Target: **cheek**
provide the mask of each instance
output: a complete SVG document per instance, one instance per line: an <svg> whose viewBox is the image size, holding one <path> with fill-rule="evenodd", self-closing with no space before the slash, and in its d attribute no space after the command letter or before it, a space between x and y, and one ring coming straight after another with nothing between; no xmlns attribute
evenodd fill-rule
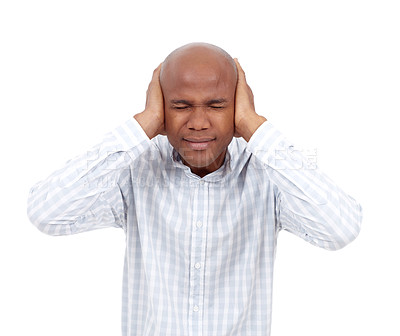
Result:
<svg viewBox="0 0 400 336"><path fill-rule="evenodd" d="M183 115L179 115L173 112L167 111L166 109L165 114L165 129L168 139L170 139L171 144L175 143L179 138L180 140L180 134L182 131L183 127L186 123L183 117Z"/></svg>
<svg viewBox="0 0 400 336"><path fill-rule="evenodd" d="M232 139L234 135L234 118L229 116L225 116L224 118L217 118L219 119L214 121L214 122L216 134L218 135L219 141L219 146L225 147L228 146Z"/></svg>
<svg viewBox="0 0 400 336"><path fill-rule="evenodd" d="M232 109L231 111L227 111L228 113L222 117L220 119L216 124L223 132L228 134L234 132L234 110Z"/></svg>
<svg viewBox="0 0 400 336"><path fill-rule="evenodd" d="M176 129L179 122L177 116L173 113L167 110L165 112L165 127L167 132L169 131L167 130L172 130Z"/></svg>

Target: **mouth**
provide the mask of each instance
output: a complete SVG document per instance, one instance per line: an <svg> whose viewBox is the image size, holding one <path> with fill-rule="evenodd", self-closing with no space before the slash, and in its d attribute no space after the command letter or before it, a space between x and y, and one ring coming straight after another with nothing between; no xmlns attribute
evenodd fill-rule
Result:
<svg viewBox="0 0 400 336"><path fill-rule="evenodd" d="M215 140L215 138L183 138L183 139L188 145L192 150L199 151L208 149Z"/></svg>

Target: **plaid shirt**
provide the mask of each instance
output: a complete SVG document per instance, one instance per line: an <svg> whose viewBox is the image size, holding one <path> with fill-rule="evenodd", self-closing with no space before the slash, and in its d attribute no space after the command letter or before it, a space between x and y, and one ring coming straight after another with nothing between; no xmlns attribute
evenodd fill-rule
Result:
<svg viewBox="0 0 400 336"><path fill-rule="evenodd" d="M28 198L28 214L33 224L46 233L52 235L64 235L108 227L121 227L126 233L126 249L123 286L122 315L122 335L225 336L231 335L250 336L270 336L273 270L278 232L282 229L288 230L312 244L330 250L339 249L353 240L359 232L362 215L361 206L331 181L303 152L298 150L268 121L260 126L248 143L235 137L229 145L224 164L216 171L202 178L194 174L182 163L179 155L163 135L150 140L136 121L132 118L108 134L99 145L70 161L64 167L33 187Z"/></svg>

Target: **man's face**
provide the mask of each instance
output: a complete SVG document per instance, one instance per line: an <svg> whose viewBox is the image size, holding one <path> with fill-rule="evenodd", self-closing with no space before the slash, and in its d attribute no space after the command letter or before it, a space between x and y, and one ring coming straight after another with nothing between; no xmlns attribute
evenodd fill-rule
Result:
<svg viewBox="0 0 400 336"><path fill-rule="evenodd" d="M168 139L171 144L180 154L185 164L191 168L192 172L202 177L218 169L223 163L227 147L231 141L234 133L234 117L236 76L231 65L225 59L216 57L209 62L197 62L187 58L182 59L178 62L171 62L164 70L161 81L164 98L165 118L165 128Z"/></svg>

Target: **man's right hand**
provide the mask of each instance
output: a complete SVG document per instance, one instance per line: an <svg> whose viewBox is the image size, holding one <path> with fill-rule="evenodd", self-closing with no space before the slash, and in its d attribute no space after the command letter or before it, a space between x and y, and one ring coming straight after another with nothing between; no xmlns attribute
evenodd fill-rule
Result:
<svg viewBox="0 0 400 336"><path fill-rule="evenodd" d="M146 95L146 103L144 111L135 115L134 117L138 122L141 126L149 138L151 139L157 135L161 134L165 135L164 118L164 101L160 83L160 74L162 63L154 70L152 79L149 85Z"/></svg>

